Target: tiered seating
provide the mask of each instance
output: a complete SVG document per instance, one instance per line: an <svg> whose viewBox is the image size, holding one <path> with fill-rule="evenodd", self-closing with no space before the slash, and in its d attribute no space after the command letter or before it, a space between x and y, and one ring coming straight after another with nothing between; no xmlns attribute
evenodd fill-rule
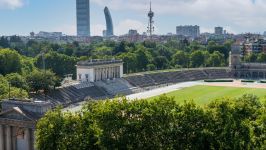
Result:
<svg viewBox="0 0 266 150"><path fill-rule="evenodd" d="M74 86L71 86L63 88L56 89L58 90L52 92L45 97L45 95L36 95L33 97L39 100L48 101L52 102L52 104L56 105L60 105L67 106L71 104L76 103L82 101L86 99L97 99L110 96L105 92L105 91L95 86L88 87L84 88L78 89Z"/></svg>
<svg viewBox="0 0 266 150"><path fill-rule="evenodd" d="M207 74L209 79L226 78L230 78L231 76L231 75L227 70L223 69L208 69L210 70L205 70L205 71Z"/></svg>
<svg viewBox="0 0 266 150"><path fill-rule="evenodd" d="M86 88L94 86L93 83L89 82L84 82L74 85L75 88L80 89Z"/></svg>
<svg viewBox="0 0 266 150"><path fill-rule="evenodd" d="M130 76L125 79L131 84L135 86L144 87L153 86L154 84L154 80L153 80L147 75L139 75L135 76Z"/></svg>
<svg viewBox="0 0 266 150"><path fill-rule="evenodd" d="M230 77L230 73L225 69L205 69L203 70L197 69L193 70L189 70L170 72L164 72L148 74L138 75L125 77L124 79L128 81L131 84L135 86L143 88L146 87L161 85L166 84L171 84L188 81L201 80L205 79L224 78L228 78Z"/></svg>

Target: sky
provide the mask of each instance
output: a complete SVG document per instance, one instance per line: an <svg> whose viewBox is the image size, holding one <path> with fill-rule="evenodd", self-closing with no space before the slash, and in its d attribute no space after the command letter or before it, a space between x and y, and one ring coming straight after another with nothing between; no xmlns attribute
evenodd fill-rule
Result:
<svg viewBox="0 0 266 150"><path fill-rule="evenodd" d="M175 27L179 25L199 25L201 32L214 32L214 26L222 26L230 33L243 33L247 32L262 33L266 30L266 0L152 0L152 5L155 15L154 19L155 23L155 33L160 34L175 33ZM57 32L62 32L69 35L76 35L76 19L75 0L0 0L0 35L28 35L32 31L36 33L40 31ZM91 0L91 35L102 35L102 31L105 29L105 20L103 10L105 6L109 7L113 19L114 27L114 31L116 35L126 34L129 29L137 29L141 33L146 31L148 21L147 14L149 10L149 0Z"/></svg>

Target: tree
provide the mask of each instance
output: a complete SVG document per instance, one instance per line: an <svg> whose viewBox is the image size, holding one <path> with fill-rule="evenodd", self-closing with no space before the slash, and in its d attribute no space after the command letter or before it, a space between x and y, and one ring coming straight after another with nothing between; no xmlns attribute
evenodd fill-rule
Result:
<svg viewBox="0 0 266 150"><path fill-rule="evenodd" d="M169 67L169 63L167 58L164 56L158 56L154 58L154 63L156 67L156 68L161 69L167 69Z"/></svg>
<svg viewBox="0 0 266 150"><path fill-rule="evenodd" d="M64 75L69 74L75 74L76 69L75 66L77 62L76 58L75 57L71 57L63 54L60 54L56 52L49 52L44 56L45 58L45 64L46 68L52 70L57 75L61 77L64 77ZM36 62L36 66L37 64L38 68L43 69L43 61L42 56L38 56Z"/></svg>
<svg viewBox="0 0 266 150"><path fill-rule="evenodd" d="M229 100L217 101L211 103L208 110L210 115L213 115L213 119L210 123L210 130L213 134L213 148L216 149L255 149L252 146L252 138L250 134L251 132L250 121L257 117L255 112L261 109L261 104L258 99L258 98L252 95L245 95L238 99L233 100Z"/></svg>
<svg viewBox="0 0 266 150"><path fill-rule="evenodd" d="M28 93L24 90L20 88L14 87L10 84L9 83L7 79L1 75L0 76L0 101L1 99L5 99L9 98L10 95L11 98L15 97L13 98L18 98L22 100L26 98L28 98Z"/></svg>
<svg viewBox="0 0 266 150"><path fill-rule="evenodd" d="M190 57L190 63L191 67L199 67L204 65L205 59L204 55L202 51L196 51L192 52L192 53Z"/></svg>
<svg viewBox="0 0 266 150"><path fill-rule="evenodd" d="M21 56L16 51L8 49L0 49L0 74L7 75L5 74L14 73L21 73L22 69L22 67Z"/></svg>
<svg viewBox="0 0 266 150"><path fill-rule="evenodd" d="M253 53L249 54L245 56L244 57L244 61L249 62L256 62L257 60L257 54Z"/></svg>
<svg viewBox="0 0 266 150"><path fill-rule="evenodd" d="M27 87L26 79L24 77L17 73L10 73L12 74L7 74L5 77L7 80L11 85L11 86L19 88L26 90L28 90L28 85Z"/></svg>
<svg viewBox="0 0 266 150"><path fill-rule="evenodd" d="M265 63L266 61L266 54L264 53L259 53L257 58L258 62L263 63Z"/></svg>
<svg viewBox="0 0 266 150"><path fill-rule="evenodd" d="M114 54L118 54L128 51L126 50L127 48L127 42L125 41L123 41L119 43L114 49Z"/></svg>
<svg viewBox="0 0 266 150"><path fill-rule="evenodd" d="M26 76L26 80L30 87L31 91L37 92L41 90L45 92L47 92L55 87L59 81L59 80L55 75L54 73L48 70L47 71L41 70L34 70L33 72Z"/></svg>
<svg viewBox="0 0 266 150"><path fill-rule="evenodd" d="M151 55L146 48L140 47L139 46L136 52L135 51L136 57L136 59L137 67L139 71L143 71L147 69L147 66L151 60L152 56Z"/></svg>
<svg viewBox="0 0 266 150"><path fill-rule="evenodd" d="M171 97L167 97L164 95L149 101L145 100L129 101L125 98L116 99L104 101L91 101L85 104L80 112L75 113L65 112L58 109L47 113L37 124L36 139L37 148L50 150L55 149L61 150L68 149L264 149L266 145L265 140L265 105L261 104L257 97L250 95L246 95L236 99L223 99L215 101L204 107L198 106L192 101L188 101L181 105L177 104Z"/></svg>
<svg viewBox="0 0 266 150"><path fill-rule="evenodd" d="M7 37L2 36L0 39L0 47L5 48L9 48L10 44L9 46L9 42L7 38Z"/></svg>
<svg viewBox="0 0 266 150"><path fill-rule="evenodd" d="M222 55L220 52L216 51L214 53L210 54L210 56L208 60L207 61L208 66L215 67L220 67L225 65L223 53Z"/></svg>
<svg viewBox="0 0 266 150"><path fill-rule="evenodd" d="M173 56L172 59L172 63L175 67L175 65L179 65L185 68L190 66L189 65L190 60L188 54L184 53L186 52L181 51L177 51Z"/></svg>
<svg viewBox="0 0 266 150"><path fill-rule="evenodd" d="M124 53L119 56L118 58L122 59L124 63L124 69L125 73L131 73L136 71L137 69L136 55L135 53L127 52L129 53Z"/></svg>

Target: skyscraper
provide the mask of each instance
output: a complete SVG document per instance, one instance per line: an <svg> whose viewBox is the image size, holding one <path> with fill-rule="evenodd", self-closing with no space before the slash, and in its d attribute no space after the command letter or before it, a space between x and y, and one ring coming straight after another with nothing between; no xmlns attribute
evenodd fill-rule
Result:
<svg viewBox="0 0 266 150"><path fill-rule="evenodd" d="M104 11L106 22L106 35L107 37L115 35L113 33L113 24L111 15L109 10L107 6L106 8L105 6Z"/></svg>
<svg viewBox="0 0 266 150"><path fill-rule="evenodd" d="M90 36L90 0L76 0L76 6L77 22L77 36Z"/></svg>

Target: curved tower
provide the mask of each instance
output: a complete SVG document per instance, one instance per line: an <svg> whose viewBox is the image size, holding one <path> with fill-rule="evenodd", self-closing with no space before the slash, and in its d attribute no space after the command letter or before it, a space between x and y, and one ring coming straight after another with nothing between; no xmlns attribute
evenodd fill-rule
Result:
<svg viewBox="0 0 266 150"><path fill-rule="evenodd" d="M104 11L106 22L106 35L107 37L115 35L113 33L113 24L111 15L109 10L107 6L106 8L105 6Z"/></svg>

